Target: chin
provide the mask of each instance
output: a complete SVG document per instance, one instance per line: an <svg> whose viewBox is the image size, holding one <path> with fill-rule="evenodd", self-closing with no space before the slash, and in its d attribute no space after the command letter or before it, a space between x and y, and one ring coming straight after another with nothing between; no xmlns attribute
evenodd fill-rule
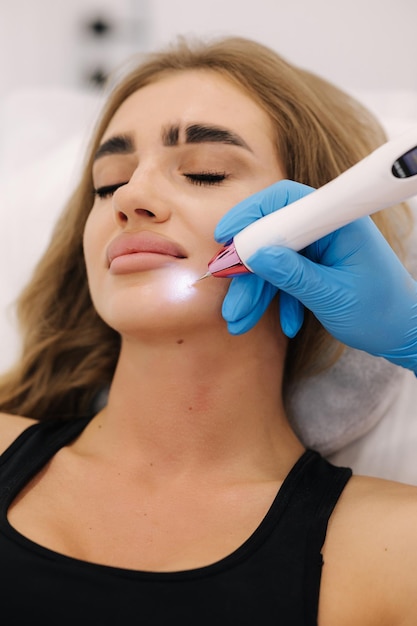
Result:
<svg viewBox="0 0 417 626"><path fill-rule="evenodd" d="M226 279L208 278L200 282L196 282L202 272L175 268L164 268L163 271L133 274L108 282L100 287L92 294L95 307L101 318L112 328L121 334L135 335L155 331L164 334L167 330L185 332L187 328L202 328L222 322L221 307L230 281Z"/></svg>
<svg viewBox="0 0 417 626"><path fill-rule="evenodd" d="M149 292L145 298L143 293L137 299L132 298L132 294L112 300L108 299L104 305L95 307L102 320L122 336L137 337L142 337L148 340L153 336L180 335L198 332L202 337L204 332L210 329L227 327L221 315L221 305L224 298L216 299L212 298L192 300L185 299L153 298Z"/></svg>

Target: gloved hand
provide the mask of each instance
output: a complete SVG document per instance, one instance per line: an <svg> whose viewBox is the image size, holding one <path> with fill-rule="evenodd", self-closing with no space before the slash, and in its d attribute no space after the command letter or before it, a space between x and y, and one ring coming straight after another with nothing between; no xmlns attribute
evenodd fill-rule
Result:
<svg viewBox="0 0 417 626"><path fill-rule="evenodd" d="M223 304L222 313L232 334L243 334L256 324L279 289L280 291L280 319L283 332L290 337L295 336L302 325L304 306L311 310L321 323L334 337L347 345L387 359L392 362L417 372L417 284L401 263L371 219L367 217L351 223L305 248L301 254L280 246L262 248L247 261L255 273L233 278ZM250 223L312 192L313 188L290 181L281 181L244 200L228 212L220 221L215 230L215 239L223 244Z"/></svg>

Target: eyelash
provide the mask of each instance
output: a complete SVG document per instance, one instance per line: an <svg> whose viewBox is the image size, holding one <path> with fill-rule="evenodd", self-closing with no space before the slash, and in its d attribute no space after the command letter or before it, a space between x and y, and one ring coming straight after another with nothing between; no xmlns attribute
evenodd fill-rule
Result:
<svg viewBox="0 0 417 626"><path fill-rule="evenodd" d="M127 183L123 182L124 183L119 183L98 188L94 189L94 195L99 198L101 199L105 199L112 196L117 189Z"/></svg>
<svg viewBox="0 0 417 626"><path fill-rule="evenodd" d="M183 174L192 184L203 186L218 185L225 181L229 177L225 172L202 172L198 173Z"/></svg>
<svg viewBox="0 0 417 626"><path fill-rule="evenodd" d="M188 179L193 185L206 186L219 185L229 177L225 172L201 172L199 173L190 173L184 174L184 177ZM124 183L117 183L112 185L104 186L94 189L94 195L102 200L112 196L116 190L127 183L123 182Z"/></svg>

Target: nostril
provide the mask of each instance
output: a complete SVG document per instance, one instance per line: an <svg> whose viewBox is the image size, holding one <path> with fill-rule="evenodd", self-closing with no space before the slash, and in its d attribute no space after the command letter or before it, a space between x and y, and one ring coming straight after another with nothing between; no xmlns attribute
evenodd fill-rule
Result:
<svg viewBox="0 0 417 626"><path fill-rule="evenodd" d="M128 210L126 211L116 210L116 220L121 224L125 224L132 220L134 221L136 217L137 218L141 218L149 220L149 218L156 218L156 214L146 209L137 208L132 211Z"/></svg>
<svg viewBox="0 0 417 626"><path fill-rule="evenodd" d="M126 214L120 211L117 214L118 218L120 222L124 223L128 221L128 218Z"/></svg>
<svg viewBox="0 0 417 626"><path fill-rule="evenodd" d="M155 217L155 214L152 212L148 210L144 209L139 209L139 208L134 210L137 215L144 215L150 217Z"/></svg>

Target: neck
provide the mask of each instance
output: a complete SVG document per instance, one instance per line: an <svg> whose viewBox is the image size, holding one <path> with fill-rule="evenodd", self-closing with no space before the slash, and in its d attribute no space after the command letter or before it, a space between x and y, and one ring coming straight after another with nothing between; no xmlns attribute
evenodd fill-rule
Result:
<svg viewBox="0 0 417 626"><path fill-rule="evenodd" d="M263 472L276 465L280 457L287 468L289 456L298 457L302 448L289 427L282 401L282 366L285 344L281 334L267 332L264 326L259 326L242 336L233 337L226 332L211 335L185 336L180 340L171 338L140 340L124 339L107 406L94 422L101 428L101 438L109 454L128 459L141 459L141 463L165 468L168 473L195 472L206 466L212 467L256 466Z"/></svg>

